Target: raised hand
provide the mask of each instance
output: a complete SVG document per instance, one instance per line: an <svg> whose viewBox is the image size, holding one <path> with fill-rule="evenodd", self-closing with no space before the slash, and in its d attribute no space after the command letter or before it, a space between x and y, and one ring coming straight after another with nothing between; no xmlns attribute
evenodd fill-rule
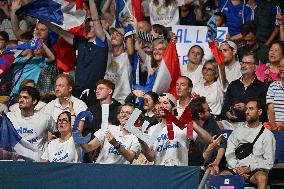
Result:
<svg viewBox="0 0 284 189"><path fill-rule="evenodd" d="M15 10L15 11L19 9L21 6L21 0L14 0L12 1L11 10Z"/></svg>

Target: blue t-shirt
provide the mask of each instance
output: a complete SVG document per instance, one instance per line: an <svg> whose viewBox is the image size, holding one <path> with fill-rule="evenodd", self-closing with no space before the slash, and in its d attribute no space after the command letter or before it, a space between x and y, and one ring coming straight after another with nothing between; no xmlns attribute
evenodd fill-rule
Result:
<svg viewBox="0 0 284 189"><path fill-rule="evenodd" d="M253 10L249 5L245 5L242 3L235 5L232 4L231 0L218 0L218 9L226 15L227 19L227 25L230 36L232 36L236 35L240 33L240 29L243 24L247 22L252 21L254 18L254 14Z"/></svg>

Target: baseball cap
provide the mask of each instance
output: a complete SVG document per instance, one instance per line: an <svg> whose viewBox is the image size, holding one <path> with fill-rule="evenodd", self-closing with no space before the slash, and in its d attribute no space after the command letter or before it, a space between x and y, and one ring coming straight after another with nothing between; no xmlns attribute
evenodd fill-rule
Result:
<svg viewBox="0 0 284 189"><path fill-rule="evenodd" d="M231 41L224 41L220 43L219 47L220 49L221 45L225 44L229 45L229 46L237 51L238 49L237 45L233 42Z"/></svg>

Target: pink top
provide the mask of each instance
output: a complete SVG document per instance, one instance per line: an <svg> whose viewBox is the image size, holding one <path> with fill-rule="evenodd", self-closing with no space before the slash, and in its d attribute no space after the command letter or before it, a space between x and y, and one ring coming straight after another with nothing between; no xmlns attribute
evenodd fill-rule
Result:
<svg viewBox="0 0 284 189"><path fill-rule="evenodd" d="M257 78L261 81L269 84L276 80L279 80L280 78L280 77L279 73L275 73L270 71L269 62L268 64L264 64L257 66L256 71Z"/></svg>

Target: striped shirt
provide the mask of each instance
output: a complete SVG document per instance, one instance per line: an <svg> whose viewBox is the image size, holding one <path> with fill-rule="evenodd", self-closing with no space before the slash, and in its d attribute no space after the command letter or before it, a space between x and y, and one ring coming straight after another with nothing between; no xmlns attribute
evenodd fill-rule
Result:
<svg viewBox="0 0 284 189"><path fill-rule="evenodd" d="M275 117L275 122L284 122L284 88L281 82L282 81L275 81L269 86L266 98L266 103L268 104L273 103L274 107Z"/></svg>

